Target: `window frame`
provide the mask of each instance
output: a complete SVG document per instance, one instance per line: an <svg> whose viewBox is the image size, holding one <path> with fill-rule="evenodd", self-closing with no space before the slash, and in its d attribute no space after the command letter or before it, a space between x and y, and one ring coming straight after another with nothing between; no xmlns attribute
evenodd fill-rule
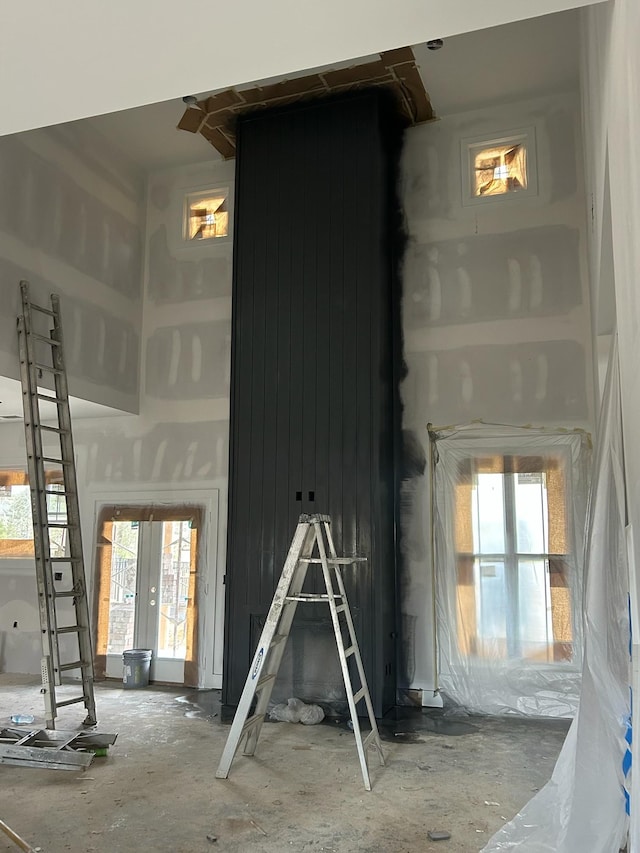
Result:
<svg viewBox="0 0 640 853"><path fill-rule="evenodd" d="M518 470L520 464L518 460L526 458L522 453L495 451L489 455L501 460L502 496L504 551L486 552L481 550L463 551L455 550L456 563L460 565L461 561L470 560L473 567L474 587L477 616L482 613L482 589L476 580L476 565L485 561L501 562L504 566L504 586L506 603L505 616L505 652L501 659L505 662L517 659L525 665L549 664L553 665L564 664L575 665L577 652L576 645L576 621L579 617L579 604L576 600L575 591L570 584L566 585L570 592L571 641L555 639L553 635L546 641L546 659L530 657L523 653L524 642L521 636L520 579L522 562L527 560L544 562L545 581L550 582L551 575L558 573L557 565L569 566L575 559L575 544L571 529L569 505L570 493L567 474L568 456L566 452L559 451L530 454L542 460L542 471ZM564 552L551 551L548 531L545 551L538 552L518 550L518 521L517 516L516 479L520 474L535 473L548 474L553 457L561 461L563 469L562 499L564 506L565 542L566 548ZM488 453L476 454L470 452L467 457L472 466L472 478L469 513L473 519L474 512L473 501L478 499L473 493L477 488L478 470L474 463L479 458L486 457ZM459 653L465 657L481 660L485 656L479 649L474 654L462 648L459 634ZM477 625L476 638L480 647L482 638ZM454 517L458 517L459 507L454 504ZM566 657L567 646L570 646L570 657ZM478 570L482 572L482 566L478 565ZM562 657L563 646L566 653Z"/></svg>
<svg viewBox="0 0 640 853"><path fill-rule="evenodd" d="M232 187L227 181L202 187L192 188L183 188L182 217L182 242L184 247L205 246L209 247L228 243L232 238L233 213L232 204ZM199 199L205 199L218 194L224 194L228 210L228 223L226 235L208 237L196 240L189 237L190 225L190 212L192 204Z"/></svg>
<svg viewBox="0 0 640 853"><path fill-rule="evenodd" d="M538 164L535 126L507 130L495 134L461 138L460 149L462 184L462 205L466 207L490 204L502 204L538 196ZM500 194L475 196L474 190L475 156L479 150L504 146L511 144L522 144L526 150L527 188Z"/></svg>

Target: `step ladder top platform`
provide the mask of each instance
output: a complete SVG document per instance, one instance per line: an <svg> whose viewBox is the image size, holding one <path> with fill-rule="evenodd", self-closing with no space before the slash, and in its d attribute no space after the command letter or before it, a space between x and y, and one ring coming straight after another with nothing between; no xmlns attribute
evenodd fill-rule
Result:
<svg viewBox="0 0 640 853"><path fill-rule="evenodd" d="M330 516L326 514L306 514L304 513L299 516L298 523L306 523L310 524L317 523L330 523Z"/></svg>

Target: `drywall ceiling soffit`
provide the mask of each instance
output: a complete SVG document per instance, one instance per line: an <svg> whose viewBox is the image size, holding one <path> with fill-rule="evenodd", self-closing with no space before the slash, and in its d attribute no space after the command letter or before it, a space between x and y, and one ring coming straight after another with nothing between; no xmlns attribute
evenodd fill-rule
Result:
<svg viewBox="0 0 640 853"><path fill-rule="evenodd" d="M434 119L433 109L416 64L411 46L381 53L378 59L338 69L330 69L264 86L260 85L244 89L230 89L211 95L185 111L178 125L178 129L200 134L225 158L233 158L236 152L235 126L238 116L253 110L299 103L315 98L373 87L383 88L391 93L397 104L400 114L410 126Z"/></svg>
<svg viewBox="0 0 640 853"><path fill-rule="evenodd" d="M7 134L177 98L190 93L222 90L246 82L328 65L352 57L371 55L399 47L601 2L597 0L474 0L396 0L395 4L382 0L326 0L321 4L273 0L269 3L204 4L195 0L124 3L88 3L83 0L34 0L27 4L15 1L4 4L0 34L0 54L6 74L0 75L0 134Z"/></svg>
<svg viewBox="0 0 640 853"><path fill-rule="evenodd" d="M0 376L0 425L15 422L22 422L23 418L22 387L20 382L9 377ZM94 418L111 417L131 414L127 412L79 398L70 396L69 401L72 419L85 418Z"/></svg>

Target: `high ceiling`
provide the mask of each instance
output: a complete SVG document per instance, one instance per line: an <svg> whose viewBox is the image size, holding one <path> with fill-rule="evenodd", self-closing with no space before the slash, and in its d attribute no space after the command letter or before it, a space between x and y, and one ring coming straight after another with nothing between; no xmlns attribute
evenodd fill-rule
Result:
<svg viewBox="0 0 640 853"><path fill-rule="evenodd" d="M429 51L424 43L413 47L425 86L437 115L441 116L498 102L577 88L579 72L579 11L571 10L446 38L444 47L438 51ZM202 136L175 130L176 124L185 110L181 98L87 119L87 123L106 137L142 169L150 170L220 158ZM347 62L335 63L321 68L341 68L375 57L369 56ZM308 74L305 70L298 73L270 78L269 83Z"/></svg>
<svg viewBox="0 0 640 853"><path fill-rule="evenodd" d="M287 0L247 0L241 3L204 3L199 0L158 0L132 3L77 0L32 0L28 3L10 0L3 3L0 49L4 74L0 75L0 135L90 117L231 86L389 50L560 11L596 4L602 0L393 0L323 0L322 4Z"/></svg>

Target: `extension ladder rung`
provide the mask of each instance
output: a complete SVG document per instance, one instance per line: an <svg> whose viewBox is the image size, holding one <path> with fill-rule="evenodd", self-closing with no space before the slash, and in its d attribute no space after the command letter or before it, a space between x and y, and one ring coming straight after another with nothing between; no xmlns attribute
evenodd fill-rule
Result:
<svg viewBox="0 0 640 853"><path fill-rule="evenodd" d="M33 362L33 366L37 369L41 371L45 371L52 374L57 375L64 375L64 370L44 363L38 362Z"/></svg>
<svg viewBox="0 0 640 853"><path fill-rule="evenodd" d="M66 399L55 396L50 396L38 393L34 395L37 399L47 402L59 404L63 404L68 401Z"/></svg>
<svg viewBox="0 0 640 853"><path fill-rule="evenodd" d="M79 591L75 589L71 589L73 590L54 591L54 596L57 600L57 598L62 598L75 597L80 595Z"/></svg>
<svg viewBox="0 0 640 853"><path fill-rule="evenodd" d="M45 456L40 456L39 459L43 462L47 462L65 466L69 466L73 464L71 461L60 458Z"/></svg>
<svg viewBox="0 0 640 853"><path fill-rule="evenodd" d="M34 333L31 334L32 339L55 346L61 346L61 342L56 339Z"/></svg>
<svg viewBox="0 0 640 853"><path fill-rule="evenodd" d="M65 556L63 557L52 557L46 558L49 562L54 563L61 563L80 562L80 557Z"/></svg>
<svg viewBox="0 0 640 853"><path fill-rule="evenodd" d="M44 490L46 494L67 497L65 496L72 495L76 494L73 492L69 492L62 490L53 489L49 489L45 488Z"/></svg>
<svg viewBox="0 0 640 853"><path fill-rule="evenodd" d="M31 309L48 316L53 317L57 316L55 312L51 310L37 305L32 303L30 307Z"/></svg>
<svg viewBox="0 0 640 853"><path fill-rule="evenodd" d="M85 701L84 695L79 697L75 697L71 699L60 701L62 702L55 702L55 707L60 708L68 706L73 704L77 704Z"/></svg>
<svg viewBox="0 0 640 853"><path fill-rule="evenodd" d="M272 691L282 659L296 609L297 602L329 603L342 675L352 714L353 730L365 788L371 790L366 748L374 739L381 765L385 762L352 620L349 615L348 601L340 567L355 561L351 558L337 558L330 530L328 516L314 516L302 515L299 520L256 650L216 774L217 778L227 778L236 752L245 735L244 755L250 756L254 754ZM308 568L314 563L321 564L326 593L302 593ZM363 741L355 707L361 699L366 699L366 709L372 734ZM359 678L360 688L354 695L348 661L354 657ZM346 625L338 620L337 613L347 611ZM346 649L342 632L347 628L349 639ZM314 553L315 548L320 556L316 560Z"/></svg>
<svg viewBox="0 0 640 853"><path fill-rule="evenodd" d="M51 426L49 425L41 424L40 427L43 430L63 435L69 434L71 430Z"/></svg>
<svg viewBox="0 0 640 853"><path fill-rule="evenodd" d="M43 526L45 527L57 529L72 529L77 527L77 525L72 523L60 522L50 522L46 521L48 522L43 522Z"/></svg>
<svg viewBox="0 0 640 853"><path fill-rule="evenodd" d="M84 626L75 625L73 626L67 626L60 628L59 626L56 633L61 634L78 633L82 631L86 631L88 627Z"/></svg>
<svg viewBox="0 0 640 853"><path fill-rule="evenodd" d="M79 660L77 661L61 664L60 664L58 668L60 672L64 672L78 669L82 669L85 665L84 661Z"/></svg>

